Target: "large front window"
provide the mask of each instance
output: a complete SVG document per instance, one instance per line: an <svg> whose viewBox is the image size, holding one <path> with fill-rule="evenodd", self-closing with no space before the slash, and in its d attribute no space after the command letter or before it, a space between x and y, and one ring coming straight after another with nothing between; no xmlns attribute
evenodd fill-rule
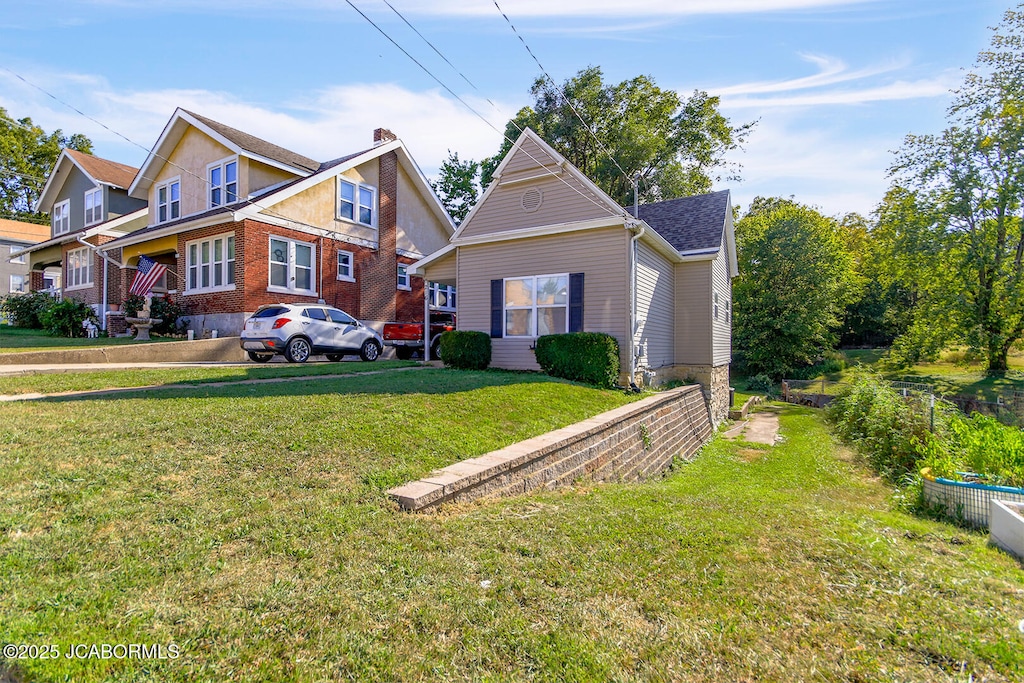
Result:
<svg viewBox="0 0 1024 683"><path fill-rule="evenodd" d="M65 200L54 205L52 211L51 217L53 232L54 236L62 234L70 231L70 200Z"/></svg>
<svg viewBox="0 0 1024 683"><path fill-rule="evenodd" d="M75 288L89 286L92 284L93 259L90 249L86 248L70 250L67 254L67 261L66 288L70 289Z"/></svg>
<svg viewBox="0 0 1024 683"><path fill-rule="evenodd" d="M339 179L339 195L338 216L343 219L360 223L372 227L376 227L376 188L342 179Z"/></svg>
<svg viewBox="0 0 1024 683"><path fill-rule="evenodd" d="M157 186L156 192L157 214L157 222L160 223L172 220L177 220L180 216L180 180L176 179Z"/></svg>
<svg viewBox="0 0 1024 683"><path fill-rule="evenodd" d="M229 160L209 166L209 206L212 208L237 201L238 187L238 165L237 160Z"/></svg>
<svg viewBox="0 0 1024 683"><path fill-rule="evenodd" d="M569 278L568 274L559 274L513 278L509 278L504 280L505 298L505 337L535 337L551 334L567 333L568 309L568 290Z"/></svg>
<svg viewBox="0 0 1024 683"><path fill-rule="evenodd" d="M439 310L456 311L456 291L454 286L440 284L432 281L429 286L429 304L430 308Z"/></svg>
<svg viewBox="0 0 1024 683"><path fill-rule="evenodd" d="M84 193L85 213L85 225L90 225L101 221L102 217L102 202L103 196L101 187Z"/></svg>
<svg viewBox="0 0 1024 683"><path fill-rule="evenodd" d="M315 294L313 286L314 258L314 245L284 238L271 237L269 248L269 290L276 291Z"/></svg>
<svg viewBox="0 0 1024 683"><path fill-rule="evenodd" d="M191 293L235 288L235 236L227 234L190 242L186 246L186 289Z"/></svg>

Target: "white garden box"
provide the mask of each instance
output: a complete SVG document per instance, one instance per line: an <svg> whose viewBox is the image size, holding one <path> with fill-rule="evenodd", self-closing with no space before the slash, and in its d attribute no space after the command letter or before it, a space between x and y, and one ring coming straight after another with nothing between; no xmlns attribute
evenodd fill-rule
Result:
<svg viewBox="0 0 1024 683"><path fill-rule="evenodd" d="M1024 559L1024 503L993 499L991 503L990 518L990 542L1019 558Z"/></svg>

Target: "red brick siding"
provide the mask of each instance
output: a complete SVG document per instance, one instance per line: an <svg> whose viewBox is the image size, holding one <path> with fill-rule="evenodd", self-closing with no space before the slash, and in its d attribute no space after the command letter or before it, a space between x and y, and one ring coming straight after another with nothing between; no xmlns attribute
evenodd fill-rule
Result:
<svg viewBox="0 0 1024 683"><path fill-rule="evenodd" d="M219 224L178 234L177 252L179 256L176 267L179 299L190 314L235 313L253 309L244 309L245 256L246 247L244 235L245 221ZM187 243L196 240L231 233L235 235L235 289L221 292L196 294L187 294Z"/></svg>
<svg viewBox="0 0 1024 683"><path fill-rule="evenodd" d="M68 256L69 252L87 247L76 241L62 246L62 285L64 289L63 295L67 298L73 298L87 304L102 304L103 260L98 254L90 250L92 258L92 287L68 291L69 282L68 271L69 260ZM85 240L96 245L97 238L93 237ZM112 266L109 276L114 277L114 270ZM103 241L109 241L109 237Z"/></svg>
<svg viewBox="0 0 1024 683"><path fill-rule="evenodd" d="M397 290L396 299L396 320L403 322L421 322L423 318L424 298L424 281L421 277L410 276L411 291L403 290ZM415 259L398 255L397 262L409 265L415 263Z"/></svg>
<svg viewBox="0 0 1024 683"><path fill-rule="evenodd" d="M30 278L29 283L30 291L34 292L42 290L45 288L44 283L44 271L32 270L30 273Z"/></svg>

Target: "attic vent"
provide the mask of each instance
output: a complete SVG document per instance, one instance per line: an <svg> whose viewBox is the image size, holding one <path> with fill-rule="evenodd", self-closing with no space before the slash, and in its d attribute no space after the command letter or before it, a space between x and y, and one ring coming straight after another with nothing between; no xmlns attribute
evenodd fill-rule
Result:
<svg viewBox="0 0 1024 683"><path fill-rule="evenodd" d="M521 198L521 205L524 211L531 213L536 211L540 208L543 198L542 191L536 188L532 188L525 191Z"/></svg>

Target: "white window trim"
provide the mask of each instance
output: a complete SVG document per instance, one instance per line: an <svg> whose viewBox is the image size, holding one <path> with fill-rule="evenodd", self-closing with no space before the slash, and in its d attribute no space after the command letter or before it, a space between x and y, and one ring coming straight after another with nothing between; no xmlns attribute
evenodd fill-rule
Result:
<svg viewBox="0 0 1024 683"><path fill-rule="evenodd" d="M10 264L25 265L26 263L26 257L25 253L15 257L10 257L9 260ZM8 254L9 253L16 250L16 247L12 247L8 250Z"/></svg>
<svg viewBox="0 0 1024 683"><path fill-rule="evenodd" d="M412 286L411 275L408 274L409 264L398 263L397 268L397 289L403 291L412 291ZM403 268L405 271L405 279L407 284L401 284L402 272Z"/></svg>
<svg viewBox="0 0 1024 683"><path fill-rule="evenodd" d="M71 229L70 224L70 199L66 199L53 205L51 220L51 224L54 236L68 233ZM63 209L62 214L62 225L67 226L60 230L55 220L58 209Z"/></svg>
<svg viewBox="0 0 1024 683"><path fill-rule="evenodd" d="M504 338L521 339L535 339L541 336L537 333L538 321L537 309L542 308L546 309L560 307L560 304L537 306L537 292L536 283L538 279L566 277L567 287L566 304L564 304L566 325L566 332L569 327L569 302L570 294L568 290L569 278L569 273L558 273L554 274L527 275L505 278L502 287L503 306L502 311L502 326ZM533 303L529 306L510 306L505 302L507 281L512 280L524 280L532 277L534 282L533 291ZM531 310L533 313L531 317L531 330L529 335L514 335L508 333L507 322L507 310Z"/></svg>
<svg viewBox="0 0 1024 683"><path fill-rule="evenodd" d="M180 176L176 176L158 184L154 185L153 205L155 208L155 223L158 224L180 220L183 216L181 201L182 196ZM178 217L171 217L171 186L177 182L179 188L178 213ZM167 218L161 221L159 215L160 208L159 199L159 192L161 188L167 188Z"/></svg>
<svg viewBox="0 0 1024 683"><path fill-rule="evenodd" d="M446 285L435 282L429 282L428 294L429 305L432 310L451 312L456 312L456 306L449 304L453 297L457 297L457 291L455 285ZM443 306L437 304L438 294L443 289L446 295L446 304Z"/></svg>
<svg viewBox="0 0 1024 683"><path fill-rule="evenodd" d="M267 291L276 293L318 296L318 292L314 289L303 289L279 286L270 284L271 272L271 252L269 247L271 239L285 242L289 245L287 278L290 282L294 279L295 267L295 245L309 246L311 250L310 269L310 282L315 288L317 269L317 253L316 244L278 235L270 234L268 238L268 250L267 254L268 272L268 282Z"/></svg>
<svg viewBox="0 0 1024 683"><path fill-rule="evenodd" d="M353 252L339 249L337 250L339 262L339 267L337 273L337 281L354 282L356 281L354 274L355 272L354 268L355 261ZM343 276L340 271L340 260L343 253L349 256L349 266L350 276Z"/></svg>
<svg viewBox="0 0 1024 683"><path fill-rule="evenodd" d="M83 215L84 221L84 225L89 226L101 222L103 215L103 192L102 188L95 188L84 193ZM89 220L89 199L91 195L97 195L99 199L97 203L93 208L93 219Z"/></svg>
<svg viewBox="0 0 1024 683"><path fill-rule="evenodd" d="M239 172L238 155L207 164L206 174L207 194L207 208L212 208L221 207L235 203L239 200L240 176ZM233 162L236 164L235 197L234 201L228 201L227 196L226 166ZM217 187L221 190L222 196L222 200L220 204L214 205L212 201L212 195L215 188L211 179L211 171L217 167L221 168L221 184Z"/></svg>
<svg viewBox="0 0 1024 683"><path fill-rule="evenodd" d="M336 219L342 221L374 229L378 227L379 202L377 188L371 185L339 175L336 187ZM360 189L368 189L372 194L371 223L364 223L359 220L359 210L360 206L359 199ZM342 216L341 209L342 204L341 189L343 182L354 186L353 205L353 218L350 219Z"/></svg>
<svg viewBox="0 0 1024 683"><path fill-rule="evenodd" d="M93 287L93 264L92 250L86 246L79 249L68 250L66 257L66 262L64 272L65 284L64 291L75 291ZM76 278L72 277L71 263L72 255L86 253L86 262L85 273L88 277L88 281L71 284ZM82 269L78 268L73 272L77 272Z"/></svg>
<svg viewBox="0 0 1024 683"><path fill-rule="evenodd" d="M10 274L9 290L8 288L9 293L26 293L29 286L29 276L21 274ZM19 279L21 283L21 289L15 290L15 278Z"/></svg>
<svg viewBox="0 0 1024 683"><path fill-rule="evenodd" d="M228 291L236 290L236 283L227 284L229 273L233 273L237 257L237 239L234 232L228 232L185 242L185 267L184 294L189 295ZM211 270L210 283L214 281L213 270L215 262L213 258L213 242L218 239L223 239L222 281L226 284L201 287L201 251L203 243L210 243L210 262ZM235 238L236 259L228 259L228 238ZM191 261L191 245L196 245L198 254L200 254L200 261L194 265ZM191 281L191 268L196 268L198 286L194 288L189 288Z"/></svg>

